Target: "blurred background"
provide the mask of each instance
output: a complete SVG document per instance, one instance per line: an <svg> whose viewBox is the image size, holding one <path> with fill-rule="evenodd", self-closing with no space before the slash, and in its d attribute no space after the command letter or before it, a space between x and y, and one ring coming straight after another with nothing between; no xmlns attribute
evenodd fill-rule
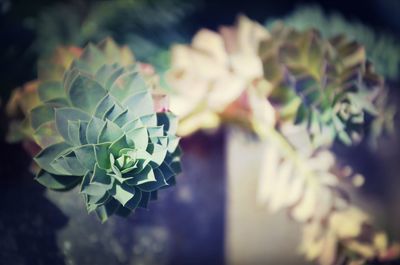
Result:
<svg viewBox="0 0 400 265"><path fill-rule="evenodd" d="M178 186L163 192L162 199L152 204L149 210L139 211L128 219L114 218L102 226L95 217L86 213L82 202L76 203L76 194L46 191L33 180L33 176L29 171L30 158L18 144L7 144L4 140L7 129L4 107L13 89L36 78L38 58L47 57L59 45L85 46L89 41L96 42L110 35L120 44L128 44L139 60L153 64L160 73L166 71L169 63L169 47L175 43L187 43L200 28L216 29L221 25L233 24L238 14L244 14L268 27L279 19L299 29L318 28L324 36L329 37L339 33L344 33L365 45L370 60L374 62L377 71L385 77L393 99L399 103L400 71L400 0L329 1L299 1L291 0L269 1L142 0L87 1L79 0L62 1L44 0L27 1L19 0L0 0L0 88L1 106L0 223L0 264L98 265L105 264L247 264L241 257L254 254L253 264L306 264L296 253L297 238L295 234L298 228L279 215L265 223L265 241L259 242L267 250L262 254L250 252L256 244L248 243L246 235L236 234L232 238L229 218L235 218L226 213L230 205L225 157L227 153L224 128L213 134L198 133L183 140L183 173L178 180ZM382 142L377 152L371 152L363 145L348 149L335 145L335 152L346 159L353 167L366 176L367 184L362 188L364 196L372 202L365 206L377 216L377 223L395 238L400 239L399 176L400 143L397 135L393 139ZM242 239L241 244L231 243ZM243 245L242 253L237 249ZM394 261L389 264L400 264Z"/></svg>

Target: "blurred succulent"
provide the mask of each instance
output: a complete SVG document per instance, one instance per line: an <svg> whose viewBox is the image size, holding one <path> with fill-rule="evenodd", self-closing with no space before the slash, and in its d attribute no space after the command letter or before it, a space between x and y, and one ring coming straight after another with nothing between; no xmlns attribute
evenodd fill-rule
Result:
<svg viewBox="0 0 400 265"><path fill-rule="evenodd" d="M301 32L277 23L271 32L271 38L262 42L260 52L264 65L265 78L272 83L274 87L270 98L275 104L283 121L295 122L295 124L307 124L310 135L316 145L329 145L336 136L347 145L360 140L368 117L375 118L379 113L376 102L380 94L385 93L383 78L373 72L372 65L367 61L363 46L342 36L338 36L327 40L323 39L317 31L311 30Z"/></svg>
<svg viewBox="0 0 400 265"><path fill-rule="evenodd" d="M355 173L348 167L342 168L329 148L336 137L349 144L362 138L364 127L380 127L394 116L388 115L382 78L374 73L371 64L366 60L364 48L356 42L352 42L341 36L327 40L322 38L315 30L300 32L278 24L270 33L245 17L241 17L236 28L223 28L220 35L206 30L200 31L194 38L191 46L178 45L172 49L172 69L169 75L169 82L178 94L171 99L171 107L176 109L183 117L179 127L181 134L186 135L203 128L220 126L221 121L237 124L255 133L264 147L258 196L260 203L268 205L271 211L286 209L294 220L303 224L303 236L301 250L309 260L313 260L325 265L334 264L342 255L352 261L362 261L389 258L391 250L386 235L373 229L366 213L351 204L345 189L361 186L365 178ZM372 129L375 138L381 131ZM347 226L339 225L346 218ZM372 125L367 122L372 119Z"/></svg>
<svg viewBox="0 0 400 265"><path fill-rule="evenodd" d="M285 24L298 30L303 31L312 28L318 29L324 37L328 38L336 36L339 34L345 34L350 38L364 45L367 52L367 58L373 62L377 72L388 79L397 80L400 74L400 40L388 32L378 32L358 21L348 20L340 14L335 12L331 13L324 12L322 8L316 5L306 6L302 5L294 10L294 12L281 19ZM277 20L273 19L267 21L267 27L273 27ZM386 7L390 5L383 5Z"/></svg>
<svg viewBox="0 0 400 265"><path fill-rule="evenodd" d="M236 100L243 101L236 103L247 105L247 96L245 92L248 88L262 83L262 64L258 55L258 45L261 40L270 38L268 32L260 25L241 15L238 20L237 27L221 27L219 33L204 29L200 31L194 36L191 46L183 45L177 45L172 48L172 55L171 70L168 76L169 83L176 93L171 96L171 109L182 117L179 126L179 134L187 135L199 129L212 128L218 127L222 119L236 119L232 111L236 108L230 108L231 112L225 112Z"/></svg>
<svg viewBox="0 0 400 265"><path fill-rule="evenodd" d="M40 101L37 92L38 81L34 80L25 84L21 87L14 90L11 95L6 107L6 113L10 120L9 129L7 135L6 140L11 143L20 141L27 138L31 137L32 133L30 129L31 129L29 122L26 118L30 110L39 105Z"/></svg>
<svg viewBox="0 0 400 265"><path fill-rule="evenodd" d="M56 80L61 81L64 73L74 59L80 55L81 49L74 47L58 47L55 51L49 58L43 59L39 62L39 75L38 80L31 81L27 83L22 87L14 90L9 100L6 108L7 114L11 120L10 129L7 136L7 140L10 142L15 142L32 137L32 133L30 130L29 121L26 119L30 110L39 105L40 101L37 89L40 84L44 81ZM48 66L44 69L43 65L47 65Z"/></svg>
<svg viewBox="0 0 400 265"><path fill-rule="evenodd" d="M28 82L21 87L14 90L11 95L6 107L6 114L10 120L6 140L11 143L21 142L25 150L32 156L36 155L41 148L33 141L34 130L32 129L28 113L34 108L40 105L40 98L38 92L38 87L42 85L45 81L54 82L59 82L63 79L63 75L65 71L70 65L74 59L80 55L82 49L71 46L69 47L58 47L52 55L39 61L38 70L38 79ZM35 172L37 169L33 163L30 169Z"/></svg>
<svg viewBox="0 0 400 265"><path fill-rule="evenodd" d="M181 21L198 5L198 1L168 0L116 0L111 2L107 1L56 2L47 6L38 12L36 17L27 19L24 24L36 33L36 39L32 46L33 51L40 55L51 54L55 48L61 45L74 45L81 46L91 41L96 42L110 36L122 43L126 44L138 55L140 60L144 60L155 66L157 70L161 68L165 69L168 65L165 59L165 53L172 41L184 41L185 24ZM150 17L157 17L157 19L147 19Z"/></svg>
<svg viewBox="0 0 400 265"><path fill-rule="evenodd" d="M376 106L378 111L372 122L370 127L370 131L368 134L369 139L369 144L373 147L377 147L378 145L379 136L384 135L382 134L394 135L395 131L395 120L397 112L397 109L393 102L390 101L389 95L389 91L385 91L379 95L376 100Z"/></svg>
<svg viewBox="0 0 400 265"><path fill-rule="evenodd" d="M333 264L342 258L360 262L388 257L392 248L388 243L387 237L384 233L374 230L366 213L351 204L343 186L348 188L350 183L357 187L363 184L363 177L352 173L349 167L342 171L338 166L338 162L329 148L336 137L347 144L362 140L364 130L370 130L371 139L376 140L385 128L390 129L393 124L394 109L387 104L383 78L374 73L372 66L366 59L365 50L361 45L342 36L338 36L327 40L322 38L316 30L300 32L278 23L271 31L271 38L263 41L260 46L260 56L263 61L264 76L272 87L269 97L277 113L277 124L258 133L265 142L263 161L263 168L260 172L259 201L269 205L270 210L288 209L293 219L304 224L301 250L309 260L315 260L324 265ZM347 226L342 225L342 220L346 220Z"/></svg>
<svg viewBox="0 0 400 265"><path fill-rule="evenodd" d="M259 202L267 206L272 213L283 209L287 210L292 219L302 224L303 235L300 250L309 261L316 261L321 265L342 264L351 264L344 260L363 262L376 259L383 261L393 259L399 254L397 244L389 244L387 235L373 227L370 217L363 211L351 203L348 195L350 188L361 186L365 180L362 176L354 173L350 167L343 167L339 166L338 160L330 150L323 148L315 149L310 141L306 126L287 124L278 130L272 127L268 128L263 136L264 153L262 157L262 167L260 171L260 183L258 191Z"/></svg>
<svg viewBox="0 0 400 265"><path fill-rule="evenodd" d="M120 49L112 40L108 39L96 46L89 44L83 51L80 57L74 61L65 73L63 80L44 81L37 89L41 104L30 111L31 125L34 131L33 137L36 143L43 149L34 159L40 168L36 180L51 190L68 190L80 184L80 191L84 195L88 212L95 211L103 222L114 213L125 216L138 207L147 207L149 200L156 199L158 190L174 183L176 174L180 172L180 163L178 143L179 139L175 135L177 124L175 116L167 110L166 106L160 107L165 112L157 112L163 98L157 94L153 100L151 88L142 76L139 65L134 63L134 58L128 49Z"/></svg>
<svg viewBox="0 0 400 265"><path fill-rule="evenodd" d="M303 236L300 251L305 254L308 260L317 260L319 264L347 264L356 265L369 264L375 261L385 264L398 258L400 251L400 246L396 244L389 245L388 239L386 234L375 230L371 225L371 220L366 214L356 207L350 206L342 210L334 212L324 223L317 221L312 221L306 224L303 229Z"/></svg>

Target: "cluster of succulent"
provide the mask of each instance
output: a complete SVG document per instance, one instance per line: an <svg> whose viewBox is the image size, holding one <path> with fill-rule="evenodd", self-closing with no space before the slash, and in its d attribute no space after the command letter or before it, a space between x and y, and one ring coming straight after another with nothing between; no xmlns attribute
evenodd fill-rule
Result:
<svg viewBox="0 0 400 265"><path fill-rule="evenodd" d="M263 145L262 167L259 173L260 183L258 190L258 201L267 206L271 213L281 210L286 210L292 219L302 224L302 238L299 250L309 260L323 265L340 264L364 264L368 260L378 259L383 262L394 259L400 254L400 244L390 244L388 237L383 231L375 228L370 216L361 209L351 203L349 191L355 187L360 187L365 181L364 177L352 170L349 166L341 165L339 160L331 150L324 148L314 148L305 127L292 124L286 124L279 129L268 128Z"/></svg>
<svg viewBox="0 0 400 265"><path fill-rule="evenodd" d="M54 55L40 62L38 79L17 90L13 95L7 107L11 122L9 140L30 143L37 167L37 181L50 189L66 191L78 186L89 212L95 211L104 223L112 214L126 216L139 207L147 207L150 200L156 199L158 191L175 183L175 176L181 171L180 160L179 135L185 136L202 129L215 129L223 123L238 124L256 134L265 147L260 177L259 200L274 210L288 209L293 219L304 224L302 250L306 257L325 265L335 264L341 254L351 253L359 263L376 258L383 260L391 256L387 236L373 230L367 215L348 201L341 188L344 179L351 179L356 187L364 180L357 174L342 174L336 159L329 148L336 138L348 145L361 140L368 128L375 141L384 130L393 128L394 107L389 107L383 78L375 73L363 46L342 36L325 39L316 30L298 31L279 23L270 31L242 15L234 27L221 27L219 31L202 30L195 35L190 45L177 45L172 48L171 68L167 74L167 80L173 89L169 103L152 66L136 62L130 49L118 47L110 38L96 45L89 44L84 50L75 47L59 48ZM346 227L337 225L347 218L351 220ZM180 117L179 121L169 108Z"/></svg>
<svg viewBox="0 0 400 265"><path fill-rule="evenodd" d="M335 138L348 145L361 141L368 130L372 140L376 142L383 131L392 129L395 110L388 105L387 94L383 78L374 72L372 64L367 60L364 46L341 35L328 39L323 38L317 30L298 31L278 22L270 32L271 37L260 44L259 55L263 62L264 78L271 84L270 93L267 97L275 109L277 120L274 128L270 128L264 136L266 144L264 162L265 168L260 173L260 200L268 205L271 210L287 209L293 219L303 224L303 234L301 250L309 260L315 260L321 264L333 264L337 262L357 262L361 264L368 260L378 259L383 261L392 259L398 254L399 248L398 244L389 245L387 236L381 231L374 229L368 214L350 203L343 186L361 186L365 178L352 172L350 167L343 171L330 148ZM347 220L347 226L343 225L342 220Z"/></svg>
<svg viewBox="0 0 400 265"><path fill-rule="evenodd" d="M239 125L258 135L264 149L260 173L259 201L274 211L286 209L294 220L303 224L303 237L301 249L307 258L325 265L333 264L343 255L351 254L351 261L362 262L376 258L380 259L393 258L392 252L398 251L398 245L390 246L385 234L373 229L367 214L351 204L342 186L360 186L365 178L352 172L344 174L335 156L329 148L336 138L347 144L353 144L363 139L364 131L372 128L375 140L385 127L390 128L393 121L394 110L388 110L383 78L374 73L372 65L367 61L363 46L342 36L325 39L316 30L298 31L279 23L269 32L256 23L241 16L236 27L220 29L220 34L202 29L194 38L191 45L179 45L172 49L172 63L169 80L176 93L171 103L183 117L179 124L180 133L185 135L200 129L213 128L223 123ZM338 226L339 221L349 218L348 226ZM364 227L371 227L366 234Z"/></svg>
<svg viewBox="0 0 400 265"><path fill-rule="evenodd" d="M335 12L325 12L319 5L301 5L286 17L278 19L286 25L302 31L312 28L318 29L324 37L329 38L340 34L344 34L353 40L363 44L366 49L368 57L373 63L378 72L391 80L397 80L400 73L400 40L388 32L377 31L359 21L349 20L339 13ZM275 19L269 19L266 24L268 28L273 27L277 20ZM385 3L385 7L390 6Z"/></svg>
<svg viewBox="0 0 400 265"><path fill-rule="evenodd" d="M362 138L368 120L372 120L380 113L384 112L377 103L379 96L385 93L383 78L375 73L371 64L367 61L364 47L355 41L349 41L345 36L341 35L326 40L315 30L299 31L278 23L271 31L271 38L261 44L260 53L264 66L265 78L271 82L274 87L270 99L276 105L283 120L288 120L297 124L306 124L313 139L317 145L329 145L336 137L346 144L357 142ZM320 139L322 135L324 139Z"/></svg>
<svg viewBox="0 0 400 265"><path fill-rule="evenodd" d="M120 48L109 38L97 45L90 44L81 52L80 56L72 61L67 69L53 67L44 63L40 66L37 93L39 101L29 112L28 119L33 132L31 138L41 149L34 159L39 168L36 180L48 188L58 190L69 190L79 185L89 212L95 211L103 222L110 216L115 213L124 216L128 215L138 207L146 207L149 201L157 198L158 190L174 184L176 175L180 172L180 150L178 146L179 138L174 135L177 129L177 120L165 104L165 97L161 94L148 66L135 63L132 53L126 47Z"/></svg>

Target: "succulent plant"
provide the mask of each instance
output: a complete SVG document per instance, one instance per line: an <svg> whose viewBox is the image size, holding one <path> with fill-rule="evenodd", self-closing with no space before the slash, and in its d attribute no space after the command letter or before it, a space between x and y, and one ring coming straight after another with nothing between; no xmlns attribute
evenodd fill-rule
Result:
<svg viewBox="0 0 400 265"><path fill-rule="evenodd" d="M237 120L236 110L232 106L235 102L244 106L248 106L246 90L263 79L262 64L258 54L258 46L260 41L269 37L268 32L259 24L241 15L238 20L236 26L230 27L221 27L218 33L205 29L199 31L193 38L191 45L177 45L172 48L171 69L168 76L168 81L176 93L171 95L171 109L181 116L179 130L179 134L188 135L199 129L217 128L223 120Z"/></svg>
<svg viewBox="0 0 400 265"><path fill-rule="evenodd" d="M363 265L366 261L375 259L382 261L395 259L399 254L399 245L388 241L388 237L385 233L374 226L369 215L350 201L350 187L360 187L364 181L364 177L356 173L348 166L342 166L339 158L335 156L333 152L326 148L314 148L308 136L307 128L298 125L287 124L278 130L272 127L265 131L263 146L264 155L260 158L263 162L259 173L260 179L258 190L258 196L259 202L267 206L272 213L283 209L287 211L292 219L302 224L302 236L300 250L307 260L314 261L321 265L342 264L354 264L352 263L334 263L345 258Z"/></svg>
<svg viewBox="0 0 400 265"><path fill-rule="evenodd" d="M38 79L28 82L21 87L14 90L6 106L7 115L11 120L10 127L7 136L8 142L18 142L18 141L31 139L33 133L31 130L30 123L28 119L28 115L31 110L41 104L38 93L38 86L44 81L61 81L66 68L68 68L72 61L80 55L82 49L71 46L69 47L58 47L52 55L47 58L43 58L39 63Z"/></svg>
<svg viewBox="0 0 400 265"><path fill-rule="evenodd" d="M373 140L377 139L384 129L390 129L393 122L394 109L388 107L383 78L374 72L371 64L367 61L364 47L356 42L350 41L342 35L329 39L322 38L318 32L312 29L301 32L281 24L277 23L271 32L271 37L260 44L260 56L263 61L264 77L272 85L271 92L268 97L277 112L277 126L264 130L265 148L264 167L260 174L260 182L259 197L261 202L268 204L271 210L287 209L293 219L304 224L301 250L308 260L314 260L321 264L333 264L341 257L363 263L368 260L374 259L385 260L398 245L390 245L385 234L373 228L368 214L350 203L343 186L359 186L364 180L362 176L352 173L351 167L341 171L338 161L329 149L334 139L338 138L347 145L362 139L364 132L369 130ZM344 219L348 225L343 225Z"/></svg>
<svg viewBox="0 0 400 265"><path fill-rule="evenodd" d="M40 105L41 103L38 92L38 87L45 81L59 82L63 79L63 75L65 71L70 65L74 59L78 57L82 51L80 48L72 46L68 46L64 47L58 47L51 56L40 59L38 67L38 79L28 82L21 87L15 89L12 93L6 107L6 113L10 121L8 125L8 130L6 138L7 142L12 143L21 142L24 149L32 156L36 155L41 149L35 142L33 138L34 132L29 117L29 112L34 108ZM31 171L36 173L37 169L35 163L31 163Z"/></svg>
<svg viewBox="0 0 400 265"><path fill-rule="evenodd" d="M180 150L178 146L179 139L175 135L177 124L176 116L169 112L156 112L158 97L153 99L151 90L140 72L137 64L133 64L133 57L129 51L120 49L109 39L96 46L89 44L78 59L74 61L66 72L62 81L48 81L41 84L37 90L42 104L31 110L30 115L31 125L35 131L34 139L43 149L34 159L40 168L36 178L38 182L51 189L58 190L68 190L79 185L89 212L95 211L104 223L111 214L127 215L138 207L147 207L149 200L156 199L158 190L174 183L176 174L180 172Z"/></svg>
<svg viewBox="0 0 400 265"><path fill-rule="evenodd" d="M309 129L310 135L317 144L328 144L337 137L346 144L350 144L359 140L363 133L363 129L367 123L367 116L373 119L379 112L376 102L379 95L385 92L383 78L374 73L372 66L366 59L364 47L353 41L349 41L345 36L338 36L327 40L322 38L318 32L314 30L301 32L277 23L270 33L272 37L261 44L260 55L264 63L265 78L273 84L274 88L270 98L280 110L280 115L283 120L287 119L298 124L306 124ZM320 139L323 134L324 139Z"/></svg>
<svg viewBox="0 0 400 265"><path fill-rule="evenodd" d="M28 115L30 110L40 104L40 101L37 92L38 81L34 81L28 82L21 87L15 89L12 93L8 102L6 106L6 113L10 120L9 127L6 140L11 143L22 141L21 140L30 138L32 134L30 124L26 118Z"/></svg>
<svg viewBox="0 0 400 265"><path fill-rule="evenodd" d="M298 30L303 31L312 28L318 29L324 37L330 38L341 34L345 34L350 38L364 45L369 59L373 62L377 72L382 75L391 80L397 80L400 73L400 42L398 38L392 34L388 32L377 31L370 27L358 21L348 19L338 12L326 12L318 5L302 5L294 9L292 13L285 17L280 19L285 25L290 26ZM272 27L278 20L272 19L267 22L268 27ZM387 8L389 5L385 5Z"/></svg>

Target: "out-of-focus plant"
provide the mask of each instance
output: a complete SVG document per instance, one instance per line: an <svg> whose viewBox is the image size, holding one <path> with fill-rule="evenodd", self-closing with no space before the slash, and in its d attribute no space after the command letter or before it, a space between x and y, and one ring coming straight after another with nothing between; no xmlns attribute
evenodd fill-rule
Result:
<svg viewBox="0 0 400 265"><path fill-rule="evenodd" d="M330 145L336 136L347 145L361 140L365 129L369 125L368 118L374 120L378 115L387 117L380 121L380 128L393 128L392 111L388 112L387 102L378 102L385 92L383 78L374 72L371 64L367 61L364 47L354 41L350 41L342 34L327 40L321 37L319 33L314 30L301 32L278 23L271 31L271 38L263 43L260 49L260 55L264 64L265 78L273 83L273 91L270 98L277 108L282 121L298 124L305 124L309 131L310 136L317 147L321 145ZM372 139L376 139L380 135L373 135ZM373 130L372 133L382 133L377 130Z"/></svg>
<svg viewBox="0 0 400 265"><path fill-rule="evenodd" d="M228 120L240 122L247 122L252 107L250 103L260 98L255 95L262 93L260 87L268 90L268 84L263 81L262 63L258 54L258 47L261 40L270 38L268 32L260 25L251 21L245 17L240 17L236 27L221 27L219 33L204 29L195 35L190 46L184 45L177 45L172 48L171 63L171 68L167 78L170 84L174 88L176 93L171 95L171 109L180 116L179 134L186 135L203 128L217 128L223 120ZM273 119L273 112L265 111L266 120ZM241 105L240 109L233 105ZM237 109L242 113L236 113Z"/></svg>
<svg viewBox="0 0 400 265"><path fill-rule="evenodd" d="M138 55L140 60L145 60L158 68L165 68L167 64L165 53L168 49L168 45L173 41L183 41L179 28L181 20L188 15L195 5L196 1L189 2L180 0L126 0L106 1L77 1L66 3L56 3L45 8L35 17L26 20L26 24L34 30L37 36L32 48L41 55L51 54L55 48L61 45L69 45L84 46L88 41L96 42L110 36L120 43L125 43ZM148 19L155 17L158 19Z"/></svg>
<svg viewBox="0 0 400 265"><path fill-rule="evenodd" d="M37 89L45 82L61 82L63 78L64 73L70 65L74 59L78 58L82 51L80 48L71 46L69 47L58 47L52 55L42 59L38 65L38 79L28 82L21 87L14 90L6 106L6 113L10 120L6 140L11 143L22 142L25 149L33 156L40 150L40 147L36 145L33 138L34 132L31 126L31 122L29 119L29 112L40 104L40 97Z"/></svg>
<svg viewBox="0 0 400 265"><path fill-rule="evenodd" d="M293 13L282 19L285 24L299 30L306 30L312 28L318 29L324 37L333 37L339 34L345 34L351 38L363 44L366 49L368 58L373 62L377 72L392 80L398 80L400 73L400 41L395 37L389 33L377 32L360 22L347 20L342 15L335 13L326 14L319 6L300 6ZM266 24L271 28L276 20L268 20Z"/></svg>
<svg viewBox="0 0 400 265"><path fill-rule="evenodd" d="M350 203L345 190L362 185L364 178L347 167L339 166L339 161L329 149L334 140L338 139L347 144L354 144L364 136L363 129L375 126L373 138L377 139L384 126L391 127L394 109L388 113L386 99L380 100L386 93L382 78L373 72L371 64L367 62L364 47L341 36L326 40L315 30L300 32L282 25L275 27L270 33L245 17L240 17L237 26L219 34L202 29L194 38L191 46L179 45L172 49L172 69L169 74L170 83L177 93L170 106L183 116L178 129L184 136L200 129L214 128L222 123L234 123L246 128L257 135L263 143L264 149L260 174L259 201L268 205L272 211L287 209L294 220L303 224L303 240L300 248L307 258L327 265L344 260L349 263L377 259L384 260L393 258L399 250L397 245L389 246L387 235L372 228L372 223L367 214ZM248 47L248 52L242 52L241 47Z"/></svg>
<svg viewBox="0 0 400 265"><path fill-rule="evenodd" d="M364 178L347 167L343 169L339 165L340 158L336 158L329 149L335 138L347 144L353 144L361 141L368 130L370 139L375 143L384 130L393 128L394 109L386 100L387 91L384 86L383 78L375 73L371 64L367 61L364 46L341 35L326 40L315 30L298 31L279 23L270 32L271 38L262 42L259 52L263 62L264 76L271 84L272 88L268 98L276 109L277 122L264 133L258 133L265 138L265 149L259 194L260 201L268 204L271 210L287 209L293 219L304 224L301 250L309 260L316 260L321 264L331 264L348 260L360 262L376 259L389 259L398 254L398 245L389 246L387 236L379 231L374 230L369 216L361 210L351 204L346 195L345 189L362 185ZM347 225L343 225L342 220L346 220Z"/></svg>
<svg viewBox="0 0 400 265"><path fill-rule="evenodd" d="M286 124L281 127L269 127L264 135L264 154L262 158L262 167L260 171L260 185L258 191L258 198L261 203L266 204L271 212L286 209L292 219L302 224L302 241L299 249L307 259L323 265L338 264L363 264L368 260L379 260L383 262L398 257L400 249L398 244L389 244L387 236L381 231L374 228L373 223L369 215L351 203L348 192L364 183L364 177L355 173L349 166L340 166L343 162L325 147L314 148L309 139L308 131L305 127L291 124Z"/></svg>
<svg viewBox="0 0 400 265"><path fill-rule="evenodd" d="M175 183L175 175L180 172L180 153L178 145L179 138L175 136L176 126L176 118L167 108L165 96L160 91L159 85L151 66L135 63L133 55L126 47L119 48L110 38L95 46L90 44L82 51L80 56L65 68L57 68L51 63L58 60L43 61L39 69L38 87L33 92L37 100L34 107L30 106L29 120L31 128L26 138L35 142L42 149L34 158L39 168L36 180L48 188L58 190L69 190L79 185L80 191L84 196L88 212L95 211L102 221L106 221L108 217L114 213L125 216L139 207L147 207L149 200L156 199L158 190Z"/></svg>

